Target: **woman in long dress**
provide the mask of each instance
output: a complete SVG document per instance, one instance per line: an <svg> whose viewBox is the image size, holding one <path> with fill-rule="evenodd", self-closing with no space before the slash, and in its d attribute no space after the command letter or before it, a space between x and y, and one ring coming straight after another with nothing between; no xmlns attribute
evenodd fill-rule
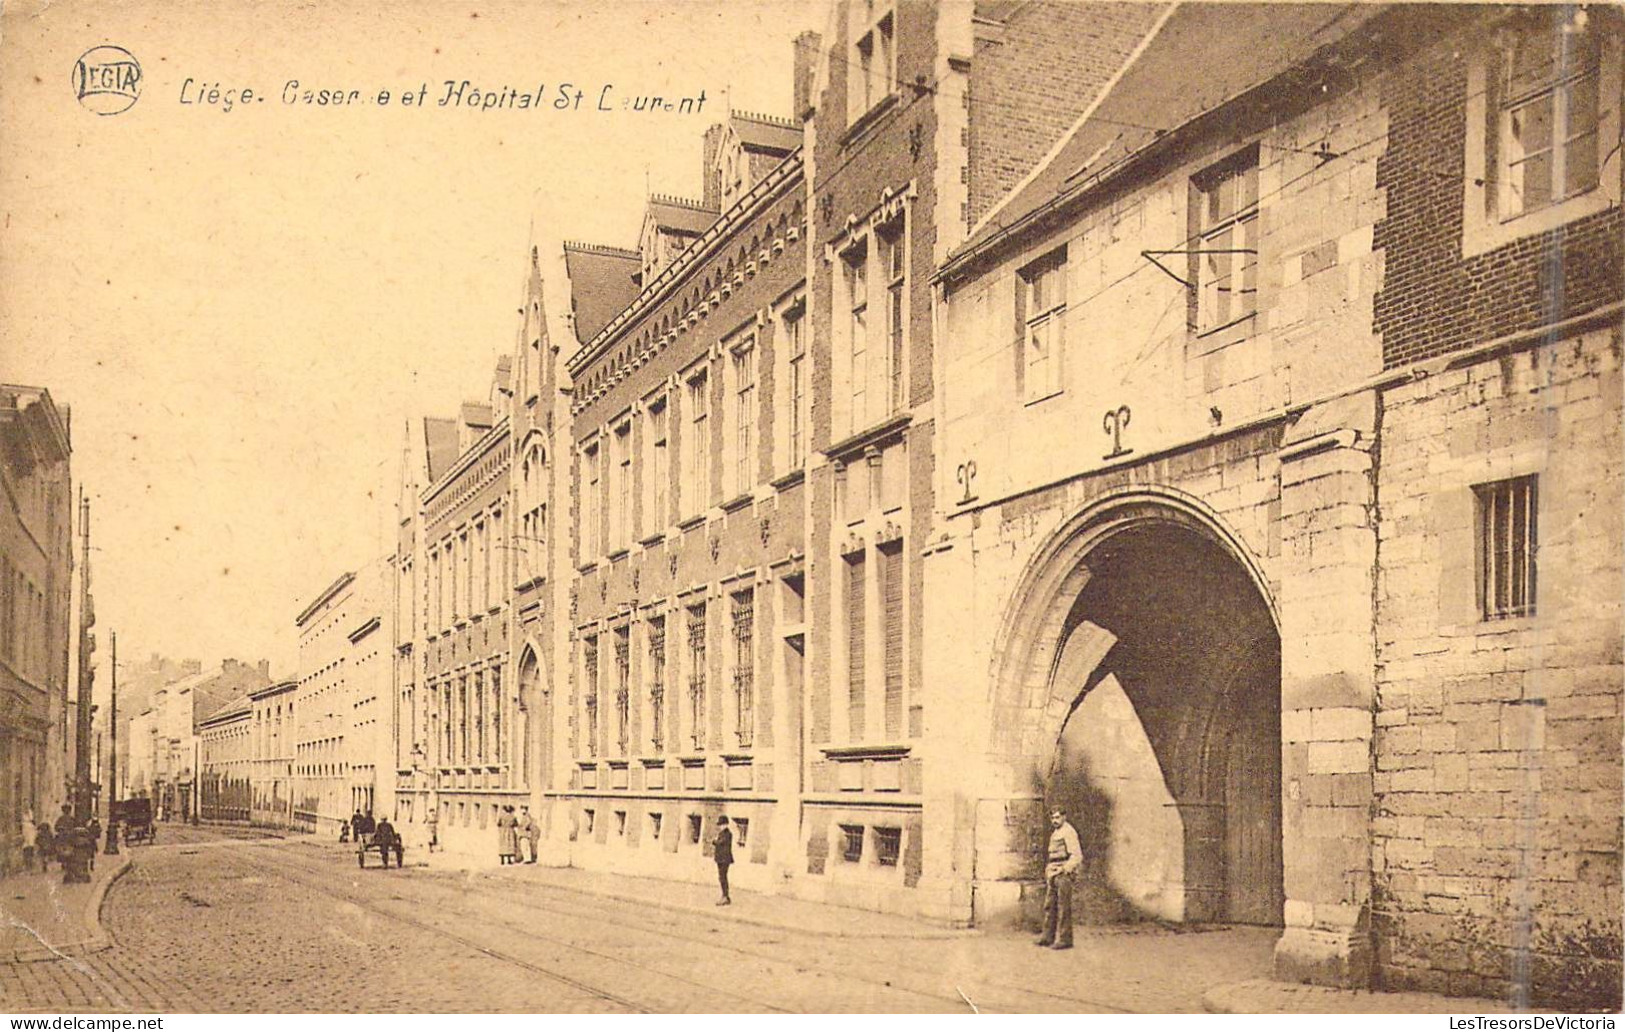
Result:
<svg viewBox="0 0 1625 1032"><path fill-rule="evenodd" d="M512 805L507 805L495 824L498 830L500 863L505 865L514 863L518 852L517 820Z"/></svg>

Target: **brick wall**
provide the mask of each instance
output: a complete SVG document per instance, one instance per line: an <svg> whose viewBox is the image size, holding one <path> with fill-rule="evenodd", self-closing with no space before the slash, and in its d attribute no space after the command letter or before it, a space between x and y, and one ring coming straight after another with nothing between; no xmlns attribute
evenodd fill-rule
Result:
<svg viewBox="0 0 1625 1032"><path fill-rule="evenodd" d="M1020 5L1005 21L980 27L972 64L970 95L970 182L968 224L972 225L1041 161L1123 63L1161 11L1161 5L1111 2L1082 4L1049 2Z"/></svg>
<svg viewBox="0 0 1625 1032"><path fill-rule="evenodd" d="M1408 384L1385 395L1379 480L1378 689L1373 857L1375 930L1379 976L1385 985L1502 997L1525 990L1536 1005L1618 1008L1621 976L1621 533L1620 332L1604 330ZM1538 475L1537 610L1532 618L1481 621L1475 592L1475 485L1526 474Z"/></svg>
<svg viewBox="0 0 1625 1032"><path fill-rule="evenodd" d="M1618 205L1548 232L1527 236L1474 257L1462 256L1468 115L1467 76L1473 41L1464 37L1445 41L1408 63L1403 72L1386 80L1381 92L1392 123L1387 149L1377 161L1377 183L1387 196L1387 217L1376 224L1373 243L1386 254L1385 280L1374 307L1375 325L1383 339L1385 364L1390 367L1440 354L1565 318L1621 298L1624 226ZM1608 165L1602 174L1618 176L1617 165Z"/></svg>

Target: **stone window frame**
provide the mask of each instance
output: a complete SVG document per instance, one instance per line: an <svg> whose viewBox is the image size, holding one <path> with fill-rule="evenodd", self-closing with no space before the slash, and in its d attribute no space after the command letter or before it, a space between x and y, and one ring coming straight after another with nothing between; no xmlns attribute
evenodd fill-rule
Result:
<svg viewBox="0 0 1625 1032"><path fill-rule="evenodd" d="M1487 623L1535 616L1538 610L1539 474L1527 474L1475 485L1476 595L1482 620ZM1505 552L1495 543L1497 529L1502 523L1502 502L1505 506ZM1505 566L1504 577L1493 576ZM1500 588L1503 583L1505 587L1504 600ZM1521 514L1522 532L1518 532Z"/></svg>
<svg viewBox="0 0 1625 1032"><path fill-rule="evenodd" d="M1524 443L1474 455L1434 475L1438 490L1432 492L1433 521L1438 543L1439 567L1439 634L1448 637L1515 630L1535 626L1535 614L1485 618L1482 600L1478 488L1485 485L1528 477L1538 478L1542 485L1536 493L1535 524L1549 526L1547 509L1554 493L1547 474L1547 441Z"/></svg>
<svg viewBox="0 0 1625 1032"><path fill-rule="evenodd" d="M1261 235L1260 144L1256 140L1190 176L1188 213L1190 249L1188 267L1188 320L1190 332L1201 338L1246 324L1257 318L1260 259L1258 244ZM1210 321L1211 301L1204 303L1205 296L1216 278L1205 274L1206 261L1221 253L1242 256L1242 268L1231 267L1222 277L1234 282L1239 276L1242 286L1233 293L1249 296L1250 308L1235 316L1233 305L1224 318ZM1210 211L1210 200L1229 183L1250 184L1250 199L1223 209L1216 217ZM1231 247L1236 230L1241 230L1240 248ZM1248 271L1252 276L1252 287L1246 287Z"/></svg>
<svg viewBox="0 0 1625 1032"><path fill-rule="evenodd" d="M881 202L865 216L850 215L843 230L826 243L824 259L831 271L833 321L831 327L831 437L838 440L861 435L909 410L908 385L913 348L910 329L913 317L912 278L915 183L911 182L899 189L885 188ZM863 301L854 299L855 283L863 283ZM863 329L861 350L855 328L861 318ZM883 261L886 255L897 255L896 267ZM862 376L853 373L862 354Z"/></svg>
<svg viewBox="0 0 1625 1032"><path fill-rule="evenodd" d="M893 825L877 825L871 829L874 836L874 857L875 865L881 867L899 867L902 851L903 830L901 826Z"/></svg>
<svg viewBox="0 0 1625 1032"><path fill-rule="evenodd" d="M806 283L802 281L772 305L775 343L773 348L775 432L773 469L776 477L786 477L807 467L811 452L811 356ZM799 352L792 345L792 327L795 328Z"/></svg>
<svg viewBox="0 0 1625 1032"><path fill-rule="evenodd" d="M1065 388L1065 370L1068 258L1067 243L1063 243L1017 269L1015 306L1017 330L1020 341L1016 366L1017 380L1023 404L1032 405L1063 393ZM1049 344L1043 377L1034 377L1033 342L1041 330ZM1045 300L1043 290L1046 284L1054 286L1059 299L1052 301Z"/></svg>
<svg viewBox="0 0 1625 1032"><path fill-rule="evenodd" d="M1597 68L1599 107L1597 134L1599 158L1597 186L1572 196L1502 219L1498 169L1501 162L1498 139L1503 113L1497 100L1499 68L1505 59L1507 42L1513 35L1552 30L1548 27L1531 28L1529 23L1511 22L1473 48L1467 56L1464 149L1462 256L1472 258L1526 237L1548 232L1557 227L1621 205L1620 174L1621 105L1617 101L1622 85L1622 48L1617 36L1597 26L1598 46ZM1589 17L1618 25L1607 12L1593 9ZM1565 77L1568 85L1579 79L1580 75Z"/></svg>
<svg viewBox="0 0 1625 1032"><path fill-rule="evenodd" d="M892 95L896 88L897 22L896 4L891 2L877 3L873 0L853 0L848 11L850 41L847 60L847 125L855 125Z"/></svg>

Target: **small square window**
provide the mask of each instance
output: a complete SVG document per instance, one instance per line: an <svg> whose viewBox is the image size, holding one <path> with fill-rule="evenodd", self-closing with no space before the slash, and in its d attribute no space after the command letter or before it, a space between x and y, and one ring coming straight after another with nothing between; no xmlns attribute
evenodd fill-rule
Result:
<svg viewBox="0 0 1625 1032"><path fill-rule="evenodd" d="M743 818L736 818L732 821L735 831L735 841L736 845L743 847L747 845L748 841L750 820Z"/></svg>
<svg viewBox="0 0 1625 1032"><path fill-rule="evenodd" d="M842 824L840 828L842 833L842 854L843 860L849 863L860 863L863 855L865 830L864 826Z"/></svg>
<svg viewBox="0 0 1625 1032"><path fill-rule="evenodd" d="M1481 617L1487 621L1532 615L1535 611L1536 567L1538 520L1537 477L1527 476L1474 487L1477 502L1478 582Z"/></svg>
<svg viewBox="0 0 1625 1032"><path fill-rule="evenodd" d="M688 814L689 834L689 839L690 843L697 844L701 842L703 826L703 821L701 815L697 814Z"/></svg>
<svg viewBox="0 0 1625 1032"><path fill-rule="evenodd" d="M900 855L901 837L901 828L876 827L875 832L875 839L876 861L880 866L896 866Z"/></svg>

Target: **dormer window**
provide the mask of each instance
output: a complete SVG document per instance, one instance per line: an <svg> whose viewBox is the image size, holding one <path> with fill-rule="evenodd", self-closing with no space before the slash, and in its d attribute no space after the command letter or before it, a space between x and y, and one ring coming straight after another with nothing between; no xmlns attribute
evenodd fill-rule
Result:
<svg viewBox="0 0 1625 1032"><path fill-rule="evenodd" d="M848 63L849 122L855 122L891 93L895 80L895 11L892 5L877 3L873 0L854 0L851 10L853 19L851 56Z"/></svg>

